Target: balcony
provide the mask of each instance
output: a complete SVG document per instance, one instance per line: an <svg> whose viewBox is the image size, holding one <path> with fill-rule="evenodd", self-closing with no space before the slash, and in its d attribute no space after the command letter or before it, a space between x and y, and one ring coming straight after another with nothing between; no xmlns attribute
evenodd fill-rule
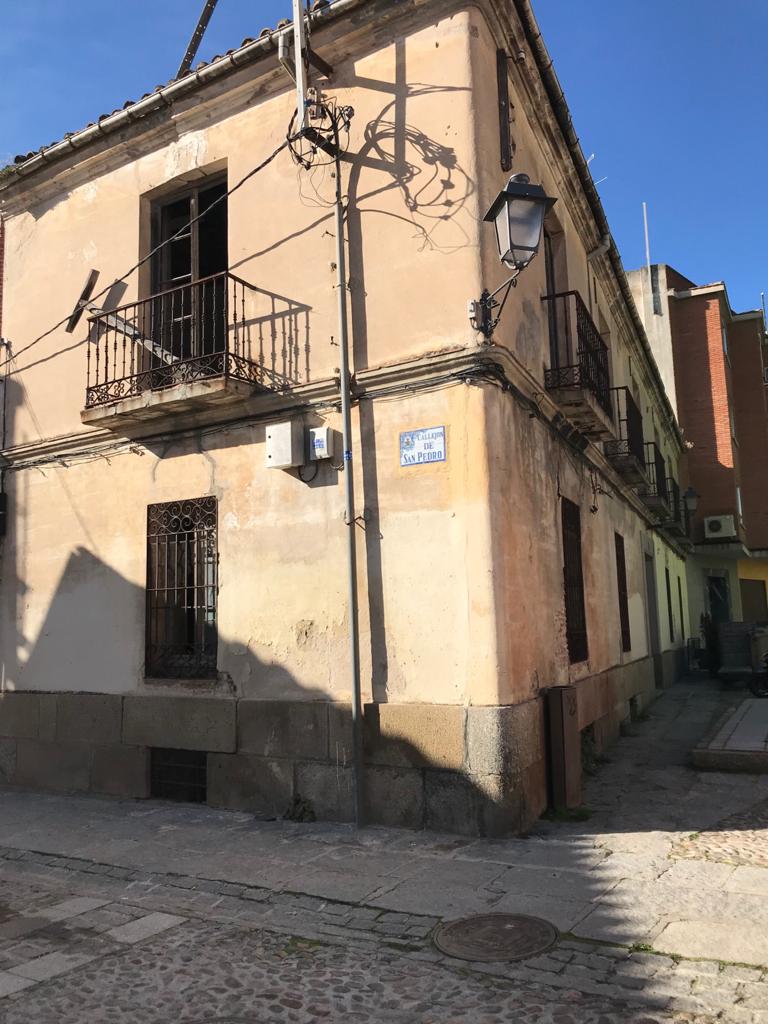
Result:
<svg viewBox="0 0 768 1024"><path fill-rule="evenodd" d="M667 483L665 459L655 442L646 442L645 446L646 458L646 475L647 481L639 492L647 507L658 515L661 519L667 520L670 516L670 498Z"/></svg>
<svg viewBox="0 0 768 1024"><path fill-rule="evenodd" d="M686 539L689 535L689 515L685 502L682 497L678 483L674 478L670 477L667 481L667 491L669 498L670 518L661 524L667 533L679 539Z"/></svg>
<svg viewBox="0 0 768 1024"><path fill-rule="evenodd" d="M180 412L193 414L242 402L254 394L284 391L292 382L286 374L278 372L273 350L272 369L265 366L263 325L268 318L272 322L268 333L276 337L275 321L303 312L308 308L290 304L285 311L276 310L276 298L226 271L90 317L89 322L86 404L80 418L86 423L118 429L129 436ZM267 294L271 317L259 316L259 303ZM296 324L293 320L281 323L283 339Z"/></svg>
<svg viewBox="0 0 768 1024"><path fill-rule="evenodd" d="M630 390L626 387L612 388L613 402L619 437L605 442L604 447L605 454L615 469L626 482L637 485L646 483L645 451L642 416Z"/></svg>
<svg viewBox="0 0 768 1024"><path fill-rule="evenodd" d="M542 297L548 311L552 365L545 373L545 386L571 422L586 436L594 440L606 440L615 438L610 383L608 351L579 293L574 290Z"/></svg>

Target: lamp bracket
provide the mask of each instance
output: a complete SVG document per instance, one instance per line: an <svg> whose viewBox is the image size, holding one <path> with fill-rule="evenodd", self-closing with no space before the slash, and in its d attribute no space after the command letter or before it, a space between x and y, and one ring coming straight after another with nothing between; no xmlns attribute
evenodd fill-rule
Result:
<svg viewBox="0 0 768 1024"><path fill-rule="evenodd" d="M473 329L481 332L487 340L491 338L495 329L498 324L511 289L517 285L517 279L520 273L519 268L513 275L491 293L488 289L484 289L479 300L474 300L469 303L469 318ZM504 293L502 298L499 302L496 297L502 290Z"/></svg>

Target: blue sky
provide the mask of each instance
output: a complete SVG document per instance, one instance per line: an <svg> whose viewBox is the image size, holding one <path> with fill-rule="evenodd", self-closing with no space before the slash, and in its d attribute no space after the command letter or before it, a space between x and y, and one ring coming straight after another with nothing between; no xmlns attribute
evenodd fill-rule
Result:
<svg viewBox="0 0 768 1024"><path fill-rule="evenodd" d="M699 283L725 279L735 308L755 308L768 283L765 249L768 220L762 187L768 165L765 116L768 93L768 4L758 0L732 0L726 11L719 0L534 0L534 6L570 105L576 128L596 180L626 267L644 263L642 201L649 205L652 260L670 263ZM3 0L0 58L4 71L0 102L0 166L15 155L51 142L173 77L202 5L202 0L133 0L129 17L124 5L100 0L25 0L21 4ZM199 55L203 59L234 46L290 12L290 0L220 0Z"/></svg>

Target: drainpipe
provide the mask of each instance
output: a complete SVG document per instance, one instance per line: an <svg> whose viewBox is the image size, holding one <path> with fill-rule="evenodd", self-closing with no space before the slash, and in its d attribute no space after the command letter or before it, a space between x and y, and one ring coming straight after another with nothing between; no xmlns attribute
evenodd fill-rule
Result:
<svg viewBox="0 0 768 1024"><path fill-rule="evenodd" d="M363 824L363 716L360 673L358 590L357 585L356 529L352 451L351 398L351 380L349 362L349 347L345 242L345 216L341 172L341 155L338 126L335 127L335 156L336 190L335 212L338 312L340 357L340 385L342 418L345 503L345 523L347 530L349 643L350 666L352 678L352 701L354 818L357 828Z"/></svg>

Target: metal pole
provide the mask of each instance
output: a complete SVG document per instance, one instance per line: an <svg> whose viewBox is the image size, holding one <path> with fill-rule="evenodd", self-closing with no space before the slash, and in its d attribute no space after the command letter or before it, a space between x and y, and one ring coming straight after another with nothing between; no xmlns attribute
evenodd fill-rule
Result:
<svg viewBox="0 0 768 1024"><path fill-rule="evenodd" d="M305 58L306 48L306 37L303 4L303 0L293 0L294 48L295 75L297 96L297 130L304 130L308 125L308 111L306 102L308 85L307 72L307 66Z"/></svg>
<svg viewBox="0 0 768 1024"><path fill-rule="evenodd" d="M335 133L336 151L335 163L336 181L335 225L336 229L338 311L340 359L340 377L345 498L345 522L347 529L349 636L350 665L352 677L352 700L354 815L357 828L363 824L363 714L360 673L358 592L357 588L356 525L352 450L353 446L351 416L351 384L349 350L345 240L345 225L338 126Z"/></svg>
<svg viewBox="0 0 768 1024"><path fill-rule="evenodd" d="M649 287L651 290L651 300L652 298L652 280L650 254L649 237L647 210L647 205L645 201L642 203L643 209L644 230L645 238L646 262L648 276Z"/></svg>
<svg viewBox="0 0 768 1024"><path fill-rule="evenodd" d="M190 68L199 48L199 46L218 0L208 0L205 4L197 25L191 38L184 56L175 77L179 78L186 74Z"/></svg>

